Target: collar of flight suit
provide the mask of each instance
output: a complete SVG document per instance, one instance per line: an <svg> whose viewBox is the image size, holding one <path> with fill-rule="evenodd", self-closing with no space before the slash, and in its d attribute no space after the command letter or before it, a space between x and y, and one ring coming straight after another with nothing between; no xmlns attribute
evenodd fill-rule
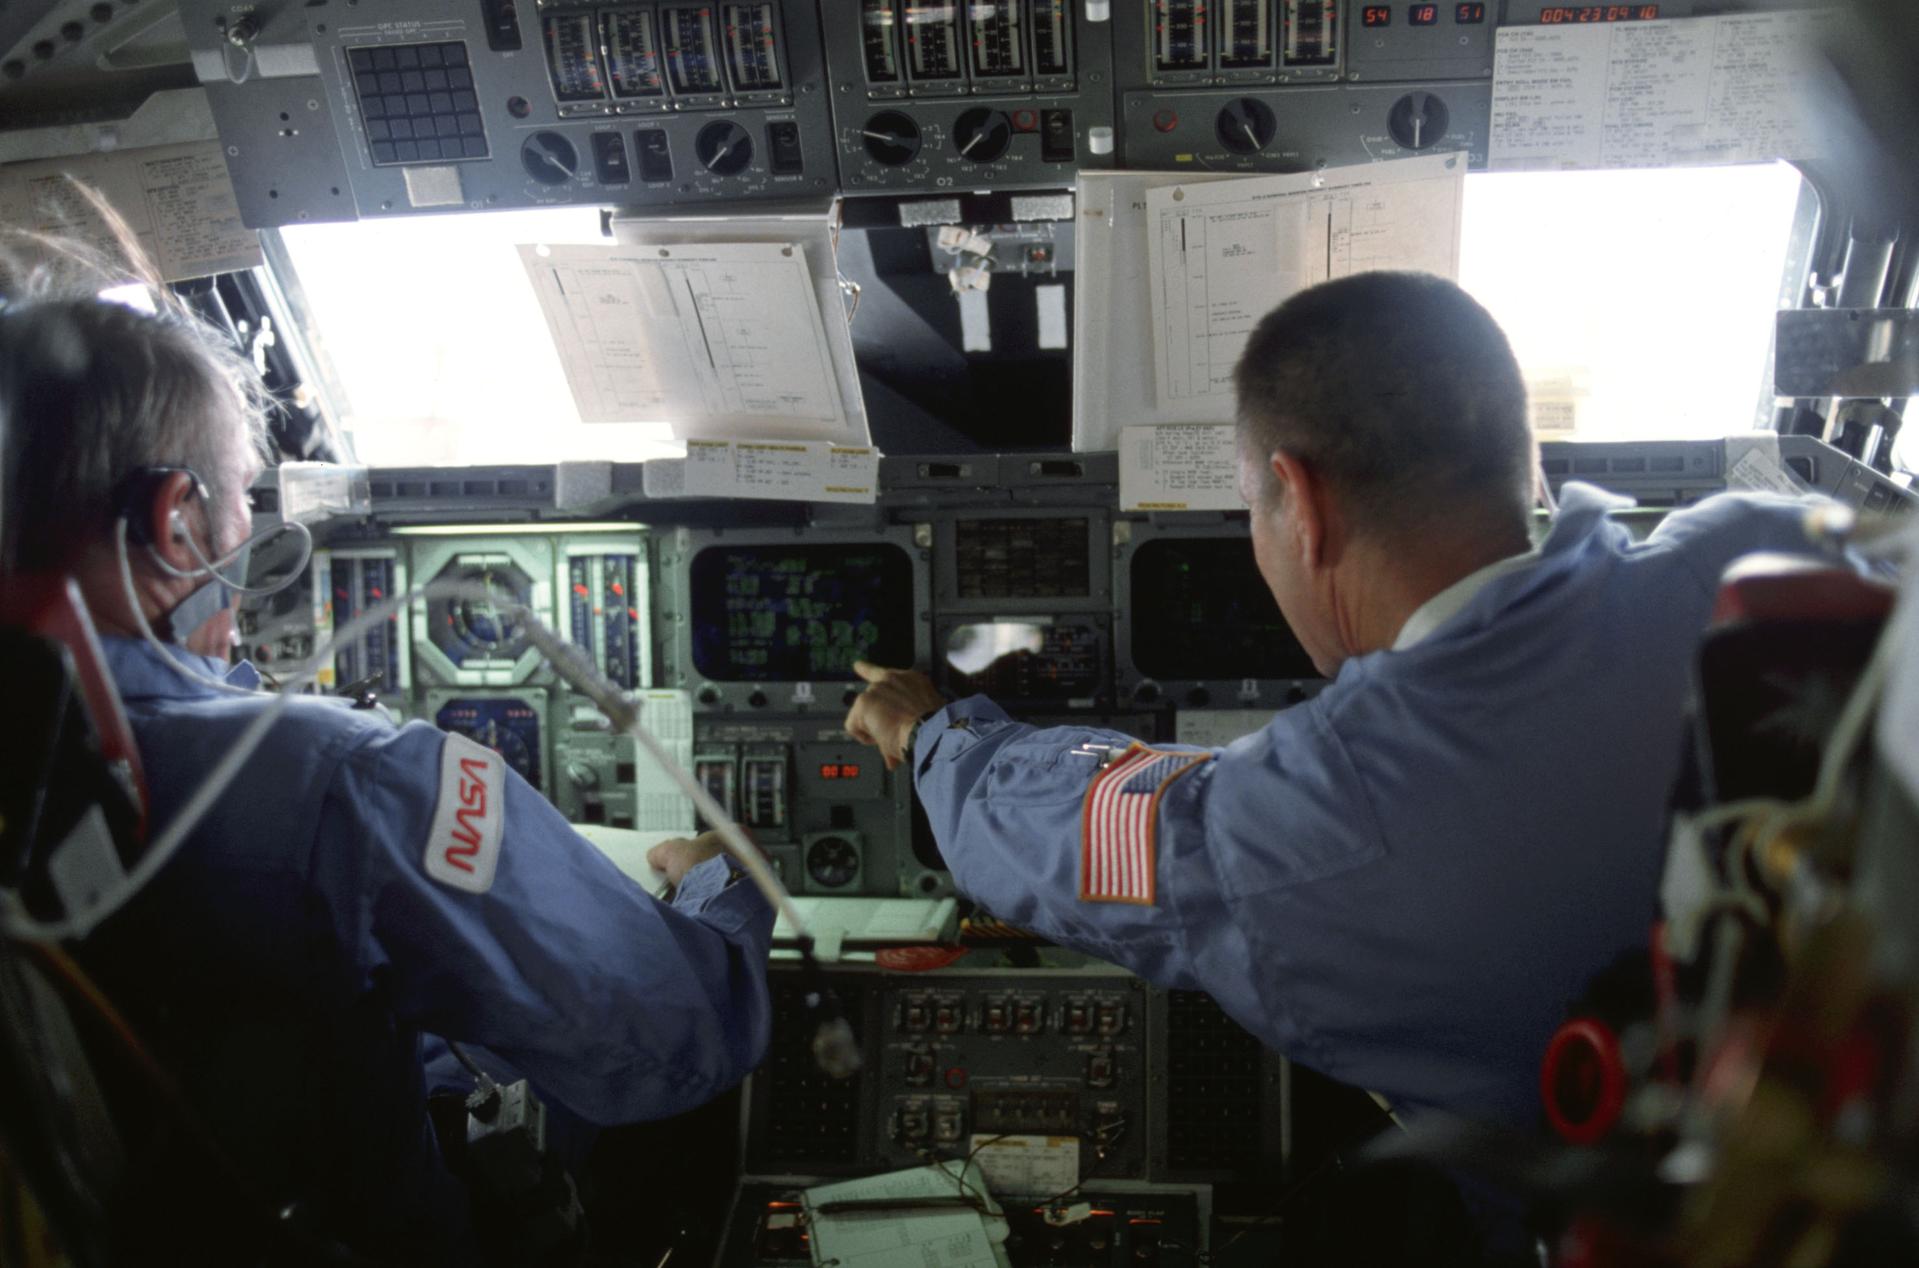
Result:
<svg viewBox="0 0 1919 1268"><path fill-rule="evenodd" d="M1560 504L1546 539L1532 550L1502 559L1479 569L1442 590L1416 609L1405 621L1390 650L1403 651L1418 645L1467 607L1493 583L1507 576L1525 571L1547 557L1567 551L1587 539L1610 511L1634 505L1633 500L1581 483L1569 483L1562 488Z"/></svg>
<svg viewBox="0 0 1919 1268"><path fill-rule="evenodd" d="M169 649L188 673L183 672L143 639L104 635L99 639L108 670L122 699L189 699L221 694L219 683L250 690L258 689L262 681L257 670L248 661L231 666L218 658L199 655L178 647Z"/></svg>

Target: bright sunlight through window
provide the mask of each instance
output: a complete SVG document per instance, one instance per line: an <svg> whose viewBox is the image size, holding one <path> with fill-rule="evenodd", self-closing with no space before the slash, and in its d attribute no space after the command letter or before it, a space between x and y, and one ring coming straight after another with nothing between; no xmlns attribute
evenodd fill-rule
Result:
<svg viewBox="0 0 1919 1268"><path fill-rule="evenodd" d="M1751 429L1768 394L1772 329L1802 184L1795 168L1778 165L1639 171L1474 174L1467 179L1460 279L1505 327L1526 374L1541 435L1592 439L1707 438ZM390 466L598 460L637 461L681 452L665 421L582 424L516 246L522 243L602 243L597 208L405 217L281 230L309 308L311 338L333 371L338 411L362 462Z"/></svg>
<svg viewBox="0 0 1919 1268"><path fill-rule="evenodd" d="M1753 428L1770 390L1772 332L1802 181L1795 168L1775 163L1764 166L1628 171L1473 174L1466 183L1460 281L1503 325L1526 375L1541 436L1600 440L1712 438Z"/></svg>
<svg viewBox="0 0 1919 1268"><path fill-rule="evenodd" d="M517 247L521 244L603 244L598 208L569 208L537 211L454 214L287 227L281 231L309 308L309 338L331 367L342 398L333 400L361 462L379 466L643 460L682 453L665 421L607 424L582 424Z"/></svg>

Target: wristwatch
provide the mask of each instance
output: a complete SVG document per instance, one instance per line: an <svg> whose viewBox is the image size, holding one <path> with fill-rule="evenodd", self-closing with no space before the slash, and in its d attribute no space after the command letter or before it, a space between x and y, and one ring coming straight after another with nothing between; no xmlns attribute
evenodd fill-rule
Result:
<svg viewBox="0 0 1919 1268"><path fill-rule="evenodd" d="M902 760L910 762L916 750L916 743L919 730L925 723L947 707L946 702L928 711L915 720L907 735L903 748Z"/></svg>

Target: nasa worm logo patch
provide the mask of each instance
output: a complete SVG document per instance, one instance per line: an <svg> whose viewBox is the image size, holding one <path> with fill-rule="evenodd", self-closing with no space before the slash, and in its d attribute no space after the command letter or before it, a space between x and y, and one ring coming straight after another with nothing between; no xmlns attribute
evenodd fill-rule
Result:
<svg viewBox="0 0 1919 1268"><path fill-rule="evenodd" d="M486 893L492 885L498 861L504 821L505 766L501 756L461 735L447 734L443 742L438 801L425 852L425 869L430 877L453 888L476 894Z"/></svg>

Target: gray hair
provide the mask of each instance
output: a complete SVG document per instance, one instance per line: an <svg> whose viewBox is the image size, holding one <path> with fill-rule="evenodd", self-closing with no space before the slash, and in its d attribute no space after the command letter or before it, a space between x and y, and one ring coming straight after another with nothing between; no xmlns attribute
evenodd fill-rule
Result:
<svg viewBox="0 0 1919 1268"><path fill-rule="evenodd" d="M75 232L54 234L0 225L0 570L59 568L111 527L125 482L143 467L184 466L194 471L215 506L245 493L237 485L248 453L264 454L269 397L253 365L165 285L158 268L127 223L99 191L68 176L48 193L49 205ZM106 292L131 285L146 295L150 313L101 298Z"/></svg>
<svg viewBox="0 0 1919 1268"><path fill-rule="evenodd" d="M198 475L215 505L239 496L248 452L260 453L264 434L264 392L252 367L217 333L176 306L152 315L121 304L90 297L33 299L0 307L0 436L4 436L6 479L1 564L21 570L58 569L112 528L126 481L143 467L188 466Z"/></svg>

